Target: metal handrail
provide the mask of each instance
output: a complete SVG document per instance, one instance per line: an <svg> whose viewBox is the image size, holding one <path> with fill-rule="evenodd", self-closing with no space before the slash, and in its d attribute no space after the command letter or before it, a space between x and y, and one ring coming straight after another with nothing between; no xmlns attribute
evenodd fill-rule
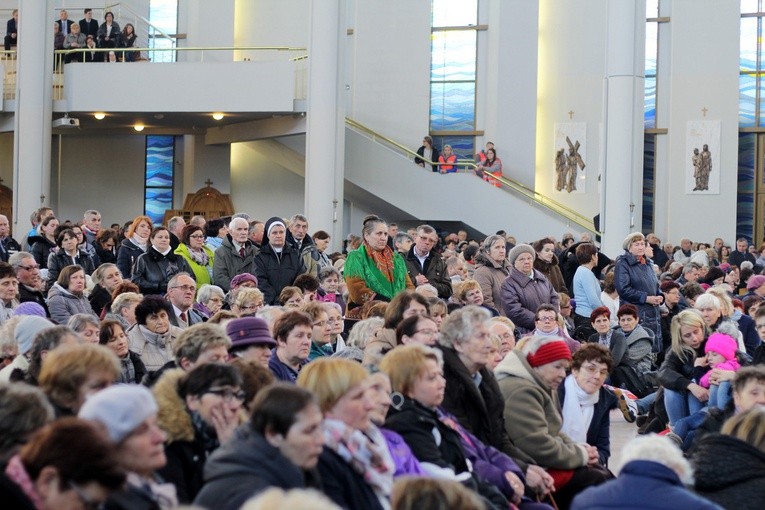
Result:
<svg viewBox="0 0 765 510"><path fill-rule="evenodd" d="M593 221L567 206L516 181L503 176L491 176L504 185L521 194L539 205L548 209L585 229L601 234L594 226ZM422 160L425 164L438 166L451 163L441 163L431 161L421 156L414 151L392 139L378 133L351 118L346 118L346 125L365 133L374 139L382 141L410 157ZM477 164L471 160L457 159L456 166L474 170L478 168Z"/></svg>
<svg viewBox="0 0 765 510"><path fill-rule="evenodd" d="M108 52L112 51L117 52L142 51L152 52L165 51L183 52L186 51L232 51L236 50L247 51L255 50L262 51L307 51L307 48L299 47L269 46L261 46L243 47L239 46L237 47L193 47L151 48L145 47L141 48L137 47L103 48L77 48L65 50L55 50L55 54L65 54L90 51L97 52ZM295 57L296 60L303 57Z"/></svg>

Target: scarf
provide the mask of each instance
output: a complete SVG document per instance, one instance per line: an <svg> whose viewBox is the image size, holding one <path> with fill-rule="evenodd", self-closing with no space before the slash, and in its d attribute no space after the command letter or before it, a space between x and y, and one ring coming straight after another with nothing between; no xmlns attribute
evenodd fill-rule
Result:
<svg viewBox="0 0 765 510"><path fill-rule="evenodd" d="M594 411L594 405L599 401L599 392L590 395L580 388L572 374L566 377L564 384L565 392L565 398L562 409L563 423L561 430L576 442L582 443L586 443L587 432L593 417Z"/></svg>
<svg viewBox="0 0 765 510"><path fill-rule="evenodd" d="M121 370L117 382L120 383L130 384L136 382L140 383L140 381L135 381L136 376L134 364L130 358L129 352L124 358L120 359L121 366Z"/></svg>
<svg viewBox="0 0 765 510"><path fill-rule="evenodd" d="M394 277L393 271L394 267L393 253L390 247L386 246L382 251L375 250L370 247L365 240L363 244L367 255L372 261L388 282L392 282Z"/></svg>
<svg viewBox="0 0 765 510"><path fill-rule="evenodd" d="M343 421L332 419L325 419L323 425L325 445L350 465L355 472L362 476L366 483L371 486L384 508L389 509L390 505L389 500L392 490L395 467L389 453L385 442L377 444L359 430L350 428Z"/></svg>
<svg viewBox="0 0 765 510"><path fill-rule="evenodd" d="M406 288L406 279L407 269L403 258L387 247L381 252L375 252L365 244L351 252L344 266L344 272L345 278L360 278L368 288L386 298L391 299Z"/></svg>
<svg viewBox="0 0 765 510"><path fill-rule="evenodd" d="M147 250L148 244L148 238L142 238L140 237L136 234L134 234L129 240L144 252L148 251Z"/></svg>
<svg viewBox="0 0 765 510"><path fill-rule="evenodd" d="M41 498L34 488L34 482L27 472L18 454L11 458L6 467L5 472L6 476L17 485L27 498L29 498L37 510L43 510L44 506Z"/></svg>
<svg viewBox="0 0 765 510"><path fill-rule="evenodd" d="M610 347L610 340L613 332L614 331L609 329L609 331L604 335L599 335L599 344L604 346L608 348Z"/></svg>
<svg viewBox="0 0 765 510"><path fill-rule="evenodd" d="M165 349L166 343L170 336L171 328L164 334L155 333L151 331L143 325L138 325L141 333L147 341L147 342L155 345L161 349Z"/></svg>
<svg viewBox="0 0 765 510"><path fill-rule="evenodd" d="M189 247L188 252L191 259L196 263L202 266L206 267L209 262L209 257L205 251L201 249L197 251L193 250Z"/></svg>
<svg viewBox="0 0 765 510"><path fill-rule="evenodd" d="M174 484L161 482L156 476L149 479L144 478L133 472L128 472L126 479L127 486L142 494L162 508L172 508L178 506L178 502L176 488Z"/></svg>
<svg viewBox="0 0 765 510"><path fill-rule="evenodd" d="M190 411L190 414L193 427L195 431L196 438L201 442L208 455L220 446L220 442L217 436L216 430L206 422L199 412L195 411Z"/></svg>

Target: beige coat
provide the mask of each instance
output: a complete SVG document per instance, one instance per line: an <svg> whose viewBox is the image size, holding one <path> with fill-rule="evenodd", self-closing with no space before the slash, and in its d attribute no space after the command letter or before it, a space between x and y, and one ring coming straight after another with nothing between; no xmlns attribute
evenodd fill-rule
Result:
<svg viewBox="0 0 765 510"><path fill-rule="evenodd" d="M501 295L501 287L510 272L510 265L506 258L501 264L490 259L483 254L479 252L476 257L476 268L472 277L480 284L484 300L484 305L495 308L502 317L506 315L502 304Z"/></svg>

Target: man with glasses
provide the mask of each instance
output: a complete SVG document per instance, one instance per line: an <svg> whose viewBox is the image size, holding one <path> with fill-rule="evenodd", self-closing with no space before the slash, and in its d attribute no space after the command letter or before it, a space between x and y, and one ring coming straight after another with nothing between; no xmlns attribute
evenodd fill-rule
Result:
<svg viewBox="0 0 765 510"><path fill-rule="evenodd" d="M438 292L438 297L442 299L448 299L452 294L451 280L448 274L445 263L434 249L438 243L439 239L435 229L428 225L422 225L417 228L414 244L405 257L406 266L411 280L417 287L428 283L434 286Z"/></svg>
<svg viewBox="0 0 765 510"><path fill-rule="evenodd" d="M186 273L177 273L168 283L167 299L171 303L174 313L170 318L170 323L182 329L204 322L204 319L200 313L193 309L194 299L196 292L196 284L193 278Z"/></svg>
<svg viewBox="0 0 765 510"><path fill-rule="evenodd" d="M21 303L28 302L35 302L42 306L45 311L47 317L50 318L50 313L48 309L43 291L44 283L40 273L40 268L30 252L20 251L10 256L8 262L14 267L19 283L19 300Z"/></svg>

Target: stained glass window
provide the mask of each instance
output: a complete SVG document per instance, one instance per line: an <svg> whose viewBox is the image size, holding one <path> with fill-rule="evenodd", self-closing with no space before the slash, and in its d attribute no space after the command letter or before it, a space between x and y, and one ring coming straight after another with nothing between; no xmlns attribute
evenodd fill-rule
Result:
<svg viewBox="0 0 765 510"><path fill-rule="evenodd" d="M642 222L642 232L652 232L655 230L654 225L655 164L655 153L656 139L657 135L653 134L644 134L644 141L643 181Z"/></svg>
<svg viewBox="0 0 765 510"><path fill-rule="evenodd" d="M755 206L754 202L755 192L755 146L757 134L753 133L739 133L738 158L738 182L736 226L736 238L743 237L752 239L752 234L754 230L754 212Z"/></svg>
<svg viewBox="0 0 765 510"><path fill-rule="evenodd" d="M174 156L174 136L153 136L146 136L144 213L151 218L154 224L162 224L164 217L165 210L173 208Z"/></svg>
<svg viewBox="0 0 765 510"><path fill-rule="evenodd" d="M149 20L151 24L149 27L149 37L148 46L151 48L171 48L175 47L175 39L169 39L162 34L173 35L177 33L178 7L178 0L150 0L149 5ZM151 53L151 60L155 62L171 62L175 61L175 51L159 51Z"/></svg>
<svg viewBox="0 0 765 510"><path fill-rule="evenodd" d="M659 23L655 21L647 21L646 26L645 63L645 81L644 128L656 128L656 97L658 49L658 27Z"/></svg>

